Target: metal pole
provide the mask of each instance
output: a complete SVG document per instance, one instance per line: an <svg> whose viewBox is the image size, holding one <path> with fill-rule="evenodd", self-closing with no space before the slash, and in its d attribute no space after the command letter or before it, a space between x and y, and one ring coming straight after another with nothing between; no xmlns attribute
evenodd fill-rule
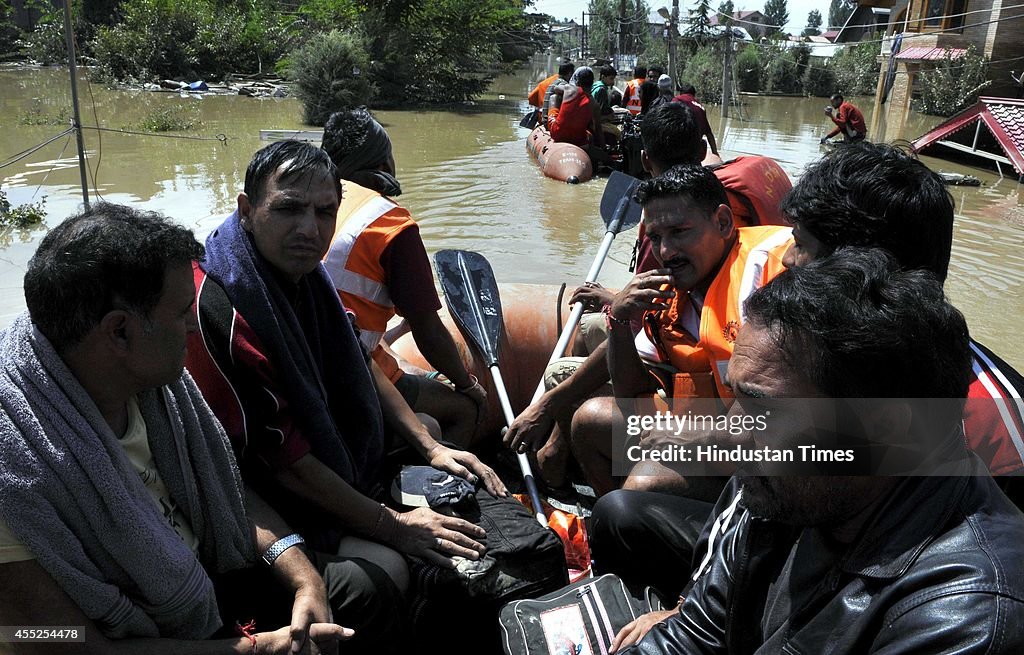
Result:
<svg viewBox="0 0 1024 655"><path fill-rule="evenodd" d="M617 51L615 54L620 55L624 55L626 51L626 0L621 0L620 5L618 27L619 25Z"/></svg>
<svg viewBox="0 0 1024 655"><path fill-rule="evenodd" d="M678 0L673 0L670 18L668 53L668 73L678 85L679 79L675 68L677 63L676 52L676 35L678 23Z"/></svg>
<svg viewBox="0 0 1024 655"><path fill-rule="evenodd" d="M724 55L723 74L722 95L721 114L723 119L729 118L729 108L731 101L731 56L732 52L731 40L732 36L731 31L731 26L726 26L724 34L726 38L724 43L725 50Z"/></svg>
<svg viewBox="0 0 1024 655"><path fill-rule="evenodd" d="M65 32L70 76L73 111L73 125L76 135L82 192L84 207L87 211L90 207L84 145L82 132L78 99L76 57L75 52L71 18L70 0L63 0Z"/></svg>

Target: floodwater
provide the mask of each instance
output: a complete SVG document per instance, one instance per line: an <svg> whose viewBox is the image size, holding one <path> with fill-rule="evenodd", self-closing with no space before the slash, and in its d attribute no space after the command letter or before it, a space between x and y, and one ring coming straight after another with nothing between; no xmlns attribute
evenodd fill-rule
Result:
<svg viewBox="0 0 1024 655"><path fill-rule="evenodd" d="M499 281L578 284L587 272L604 232L598 209L604 179L573 187L544 177L525 151L526 130L518 127L527 90L547 73L540 67L498 80L480 101L443 110L378 112L394 143L403 203L418 221L429 253L446 248L475 249L488 257ZM194 114L202 123L187 134L204 137L226 134L228 143L85 131L92 177L89 182L103 199L163 212L205 236L232 210L251 154L260 147L259 129L301 129L301 107L295 99L254 99L238 96L182 97L175 93L110 90L80 82L83 124L133 130L149 112L174 105ZM973 335L1019 368L1024 368L1024 344L1018 338L1024 311L1024 208L1020 184L991 172L926 157L926 163L938 170L969 173L983 179L982 188L952 187L957 217L948 293L966 316ZM759 154L774 157L793 178L823 153L816 142L828 127L823 99L745 98L745 105L723 124L717 105L707 107L724 156ZM62 70L0 69L0 163L62 131L63 125L20 125L26 111L55 116L71 104L67 72ZM82 205L74 140L65 136L18 163L0 168L0 183L15 204L46 198L47 224L54 225ZM21 284L25 266L46 228L0 233L0 326L5 325L24 307ZM608 285L628 281L627 267L635 232L618 237L600 277ZM937 118L911 115L906 136L913 138L938 122ZM870 97L853 101L869 114Z"/></svg>

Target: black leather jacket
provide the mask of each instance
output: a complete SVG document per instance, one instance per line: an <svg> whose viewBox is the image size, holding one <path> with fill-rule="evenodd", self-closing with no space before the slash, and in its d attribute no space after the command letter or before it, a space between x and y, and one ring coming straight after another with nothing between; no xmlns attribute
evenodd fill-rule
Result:
<svg viewBox="0 0 1024 655"><path fill-rule="evenodd" d="M821 654L910 653L1024 653L1024 517L999 490L978 459L972 458L973 476L908 478L901 482L857 541L827 560L834 562L813 573L810 583L788 588L786 582L798 579L798 567L814 558L812 534L754 517L739 503L717 539L709 538L710 524L701 540L712 543L711 555L690 589L680 613L652 629L640 643L623 653ZM713 515L719 522L740 491L735 477L722 495ZM799 556L786 568L792 550L800 547ZM697 565L707 549L698 544Z"/></svg>

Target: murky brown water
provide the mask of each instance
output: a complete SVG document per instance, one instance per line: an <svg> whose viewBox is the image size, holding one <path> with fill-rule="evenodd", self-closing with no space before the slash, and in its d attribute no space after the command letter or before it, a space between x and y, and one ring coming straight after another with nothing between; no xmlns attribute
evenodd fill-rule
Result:
<svg viewBox="0 0 1024 655"><path fill-rule="evenodd" d="M527 131L518 127L528 86L546 74L539 69L499 80L481 102L446 111L379 112L395 144L398 175L405 191L401 198L419 222L427 249L468 248L486 254L500 281L574 283L584 277L604 231L597 208L605 181L598 179L576 188L545 178L524 151ZM253 99L235 96L180 97L176 94L114 91L82 84L83 123L118 128L136 126L149 111L174 104L189 108L203 121L195 135L227 134L228 144L86 131L86 142L101 197L167 213L205 236L233 207L250 155L260 147L259 129L302 127L299 103L291 99ZM926 157L935 169L971 173L983 179L983 188L951 188L957 203L957 221L948 292L968 318L973 334L1020 368L1024 368L1024 344L1017 338L1024 315L1024 208L1020 185L993 174ZM753 98L723 126L716 106L708 111L725 156L756 152L776 158L793 177L822 153L816 142L827 126L822 99ZM18 117L34 106L53 116L70 103L66 72L57 70L2 70L0 78L0 163L63 129L59 126L21 126ZM0 182L15 204L46 196L51 226L81 206L74 140L60 139L22 162L0 169ZM20 280L43 229L0 234L0 325L6 325L24 306ZM608 284L624 283L634 233L619 237L601 277ZM932 117L911 116L907 134L914 137L938 121ZM865 98L858 103L867 113L872 102Z"/></svg>

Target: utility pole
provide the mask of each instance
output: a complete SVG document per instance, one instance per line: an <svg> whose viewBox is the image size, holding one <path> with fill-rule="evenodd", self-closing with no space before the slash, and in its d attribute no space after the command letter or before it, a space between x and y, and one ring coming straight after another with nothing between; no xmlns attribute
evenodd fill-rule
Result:
<svg viewBox="0 0 1024 655"><path fill-rule="evenodd" d="M70 0L63 0L66 43L70 76L73 110L73 127L76 134L83 201L84 209L88 211L90 207L84 146L78 99L76 58L71 18Z"/></svg>
<svg viewBox="0 0 1024 655"><path fill-rule="evenodd" d="M618 27L619 27L618 36L617 55L624 55L626 50L626 0L620 0Z"/></svg>
<svg viewBox="0 0 1024 655"><path fill-rule="evenodd" d="M581 61L584 59L587 48L587 37L586 20L587 12L583 11L581 15L581 26L580 41L579 60Z"/></svg>
<svg viewBox="0 0 1024 655"><path fill-rule="evenodd" d="M679 7L678 0L673 0L670 18L668 50L668 73L678 84L679 80L675 66L676 68L677 63L676 54L676 37L679 15Z"/></svg>
<svg viewBox="0 0 1024 655"><path fill-rule="evenodd" d="M732 64L731 60L732 56L732 30L731 26L726 26L725 30L723 74L721 114L723 119L729 118L729 108L731 101Z"/></svg>

